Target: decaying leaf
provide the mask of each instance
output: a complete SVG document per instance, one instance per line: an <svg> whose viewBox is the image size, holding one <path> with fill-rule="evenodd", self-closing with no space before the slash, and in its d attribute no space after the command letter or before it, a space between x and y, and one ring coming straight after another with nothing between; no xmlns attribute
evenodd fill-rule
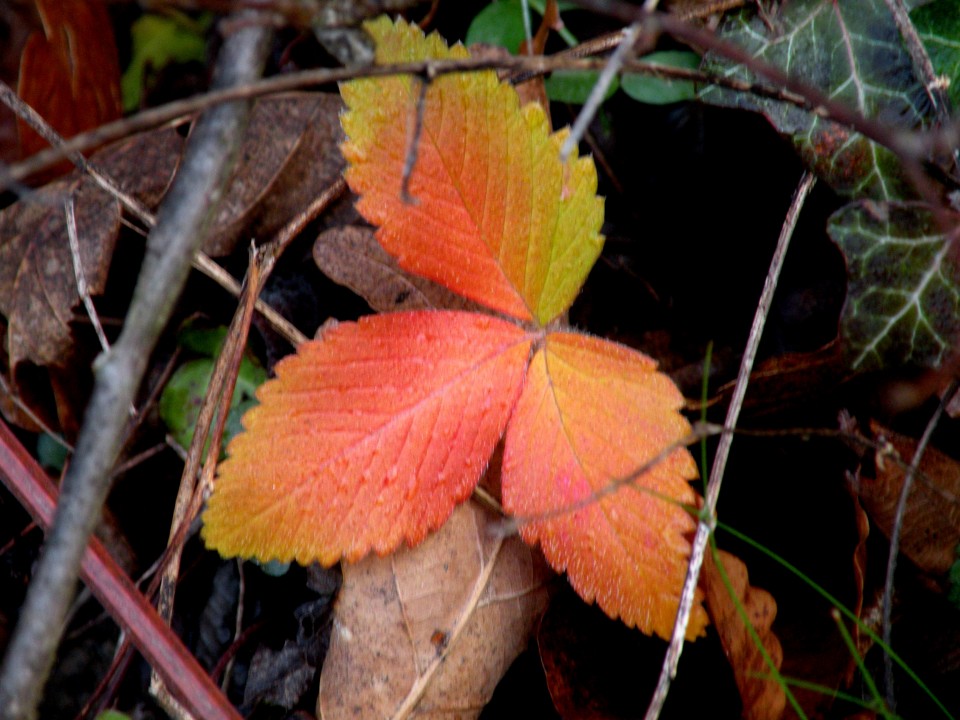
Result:
<svg viewBox="0 0 960 720"><path fill-rule="evenodd" d="M313 256L317 265L328 277L364 298L371 308L379 312L387 312L429 309L474 310L481 308L437 283L403 271L392 256L384 250L376 240L373 229L357 225L329 228L319 235L313 246Z"/></svg>
<svg viewBox="0 0 960 720"><path fill-rule="evenodd" d="M74 198L80 261L89 292L94 295L101 293L105 286L119 227L121 214L119 203L89 179L74 175L50 184L0 212L0 312L6 319L6 332L3 337L7 360L6 372L11 391L19 395L20 366L25 363L39 367L64 366L72 355L74 340L71 324L76 318L75 309L79 302L74 264L68 243L64 202L70 195ZM92 161L105 168L125 191L147 204L154 204L166 189L178 161L182 140L173 128L162 131L138 135L93 155Z"/></svg>
<svg viewBox="0 0 960 720"><path fill-rule="evenodd" d="M444 527L416 548L402 550L387 558L372 557L344 567L344 588L338 600L331 645L323 667L317 713L324 720L347 718L470 718L478 716L505 670L525 646L546 603L549 572L536 552L526 547L515 535L505 538L497 534L498 519L472 502L458 507Z"/></svg>
<svg viewBox="0 0 960 720"><path fill-rule="evenodd" d="M933 447L926 447L907 502L900 538L900 551L921 570L940 582L945 579L955 559L955 549L960 542L960 463ZM861 475L859 485L860 498L874 526L886 536L890 536L907 468L918 445L916 440L871 423L871 429L874 435L889 442L900 459L881 453L876 458L876 478Z"/></svg>
<svg viewBox="0 0 960 720"><path fill-rule="evenodd" d="M337 147L342 139L338 118L343 105L336 95L324 93L291 93L258 100L251 114L239 160L227 185L228 189L219 207L213 230L203 246L207 254L217 257L229 254L240 240L256 239L266 241L338 177L344 166Z"/></svg>
<svg viewBox="0 0 960 720"><path fill-rule="evenodd" d="M786 697L782 688L771 676L772 671L756 642L749 632L724 582L716 560L711 552L707 552L701 575L701 586L704 592L709 613L731 665L743 704L743 717L749 720L779 720L786 705ZM776 614L776 602L768 592L750 585L746 565L733 555L720 550L716 557L721 563L738 601L741 605L775 667L779 669L783 659L783 653L779 640L770 629Z"/></svg>
<svg viewBox="0 0 960 720"><path fill-rule="evenodd" d="M104 4L82 0L36 0L35 5L41 19L42 31L36 31L28 38L21 57L19 72L18 93L23 100L47 119L60 134L67 137L117 118L121 115L119 66L110 17ZM20 147L23 156L28 156L48 146L47 142L25 124L20 123Z"/></svg>

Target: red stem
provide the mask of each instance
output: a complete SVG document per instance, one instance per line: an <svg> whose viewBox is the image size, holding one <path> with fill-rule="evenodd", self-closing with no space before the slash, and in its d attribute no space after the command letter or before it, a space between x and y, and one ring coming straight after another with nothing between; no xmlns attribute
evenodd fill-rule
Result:
<svg viewBox="0 0 960 720"><path fill-rule="evenodd" d="M135 646L162 678L172 695L194 716L206 720L240 720L240 715L170 628L162 622L156 611L114 561L100 541L93 537L89 542L83 558L80 575L93 594L132 640ZM0 479L45 532L52 521L59 491L33 458L23 447L5 423L0 419Z"/></svg>

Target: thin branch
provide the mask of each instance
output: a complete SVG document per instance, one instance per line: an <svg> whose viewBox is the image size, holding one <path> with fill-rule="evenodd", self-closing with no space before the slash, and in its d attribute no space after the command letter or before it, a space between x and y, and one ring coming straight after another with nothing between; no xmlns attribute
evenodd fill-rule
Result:
<svg viewBox="0 0 960 720"><path fill-rule="evenodd" d="M407 204L414 205L418 203L417 199L410 194L409 190L410 180L417 160L420 138L423 130L426 96L429 85L429 78L418 78L414 80L417 85L418 93L414 113L413 131L406 151L402 173L401 189L400 194L401 201Z"/></svg>
<svg viewBox="0 0 960 720"><path fill-rule="evenodd" d="M641 31L641 21L635 21L624 30L619 44L610 57L600 74L560 150L561 162L565 163L583 136L605 97L607 91L614 79L619 74L620 70L628 56L632 51Z"/></svg>
<svg viewBox="0 0 960 720"><path fill-rule="evenodd" d="M146 255L122 332L112 349L96 360L94 388L72 462L64 478L57 512L0 671L0 717L4 720L33 720L43 689L52 666L59 637L59 628L68 608L84 552L108 491L110 471L120 452L127 421L126 408L132 404L145 371L149 355L165 325L189 273L191 260L204 238L218 206L249 115L249 103L236 103L217 107L199 120L185 152L182 166L160 208L157 224L149 235ZM215 71L215 85L226 86L250 82L262 72L271 33L253 23L225 40Z"/></svg>
<svg viewBox="0 0 960 720"><path fill-rule="evenodd" d="M932 62L918 34L915 26L909 17L909 12L903 0L884 0L896 24L912 63L915 75L923 84L928 97L935 110L939 123L946 123L950 120L949 104L944 87L934 70Z"/></svg>
<svg viewBox="0 0 960 720"><path fill-rule="evenodd" d="M26 122L39 134L53 144L51 150L61 153L58 159L68 158L82 171L94 180L100 188L113 197L148 228L154 228L157 218L145 205L119 187L109 174L87 159L79 151L70 151L69 147L76 139L68 141L61 136L40 116L17 96L10 87L0 80L0 101ZM240 295L240 284L225 270L200 250L193 259L194 267L236 297ZM291 323L273 308L258 298L256 308L273 329L295 346L304 339L303 334ZM346 187L335 183L333 187L339 187L338 197Z"/></svg>
<svg viewBox="0 0 960 720"><path fill-rule="evenodd" d="M675 677L692 608L706 546L715 522L715 510L735 429L763 331L786 254L803 205L816 180L815 175L805 171L795 192L780 234L754 318L725 421L725 427L731 431L722 434L713 461L703 509L694 539L687 575L680 601L674 630L653 697L645 716L646 720L657 720L666 700L671 681Z"/></svg>
<svg viewBox="0 0 960 720"><path fill-rule="evenodd" d="M954 380L942 397L941 401L931 416L918 443L908 468L905 473L903 484L898 500L890 537L890 545L886 569L882 607L882 639L886 646L890 647L892 643L892 613L895 575L899 552L900 541L907 504L924 453L949 400L960 386L960 382ZM893 672L893 660L890 653L884 652L884 673L886 701L891 713L896 711L896 703Z"/></svg>
<svg viewBox="0 0 960 720"><path fill-rule="evenodd" d="M71 194L64 200L65 218L69 245L77 289L91 323L95 331L103 351L107 353L110 349L110 344L105 334L97 312L95 308L87 286L85 272L79 246L79 240L76 221L74 196Z"/></svg>
<svg viewBox="0 0 960 720"><path fill-rule="evenodd" d="M125 637L131 638L151 666L160 670L171 686L179 687L179 694L191 710L206 720L239 720L238 714L174 633L159 620L155 610L129 579L100 541L95 537L90 540L83 555L81 577L104 607L124 631ZM41 528L49 529L57 506L57 488L31 455L24 449L8 426L0 420L0 466L3 470L8 488ZM0 711L19 720L27 715L15 713L5 705Z"/></svg>

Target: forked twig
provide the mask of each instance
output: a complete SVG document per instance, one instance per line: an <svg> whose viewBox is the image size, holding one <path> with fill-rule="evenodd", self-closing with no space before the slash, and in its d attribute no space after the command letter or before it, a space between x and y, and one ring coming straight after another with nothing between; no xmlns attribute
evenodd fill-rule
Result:
<svg viewBox="0 0 960 720"><path fill-rule="evenodd" d="M703 507L692 547L690 560L672 637L664 661L655 691L644 720L657 720L666 700L671 681L675 677L693 604L707 542L713 530L715 521L715 509L733 437L733 432L725 432L721 436L711 467L710 476ZM763 331L786 254L803 205L817 178L812 173L805 171L796 189L781 230L753 321L724 425L731 431L735 429Z"/></svg>

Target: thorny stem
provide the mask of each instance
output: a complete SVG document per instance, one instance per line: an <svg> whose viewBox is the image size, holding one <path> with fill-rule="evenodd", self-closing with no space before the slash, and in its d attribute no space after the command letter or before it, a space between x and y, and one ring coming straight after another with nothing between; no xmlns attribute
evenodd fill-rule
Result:
<svg viewBox="0 0 960 720"><path fill-rule="evenodd" d="M657 720L665 702L671 681L675 677L692 608L706 546L715 522L715 509L733 437L733 432L724 432L721 436L711 469L704 505L693 543L690 560L673 633L654 694L644 720ZM758 348L788 247L804 203L817 179L812 173L805 171L795 192L781 231L755 315L739 371L734 393L731 399L724 425L730 431L735 429Z"/></svg>

